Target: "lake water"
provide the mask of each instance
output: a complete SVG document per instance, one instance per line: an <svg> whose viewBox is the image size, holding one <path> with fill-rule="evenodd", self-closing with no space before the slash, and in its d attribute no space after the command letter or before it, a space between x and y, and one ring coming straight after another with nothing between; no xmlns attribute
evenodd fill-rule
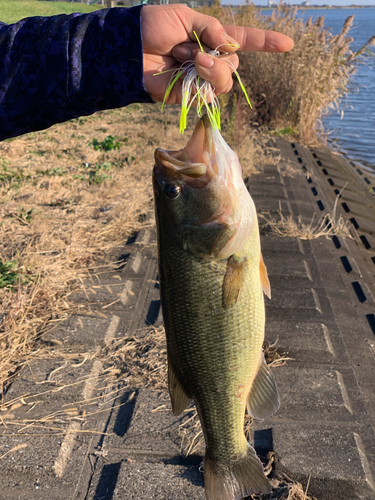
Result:
<svg viewBox="0 0 375 500"><path fill-rule="evenodd" d="M330 141L350 158L360 162L373 170L375 169L375 57L367 58L367 65L359 65L358 70L349 84L350 92L344 99L341 107L344 111L343 119L337 111L333 111L323 121L326 130L333 130ZM338 34L349 14L355 16L353 26L348 35L355 39L351 46L351 50L358 50L375 32L375 8L349 8L347 9L321 9L301 10L297 13L305 20L311 15L314 21L323 14L325 18L325 28L331 28L333 34ZM375 46L371 50L375 53Z"/></svg>

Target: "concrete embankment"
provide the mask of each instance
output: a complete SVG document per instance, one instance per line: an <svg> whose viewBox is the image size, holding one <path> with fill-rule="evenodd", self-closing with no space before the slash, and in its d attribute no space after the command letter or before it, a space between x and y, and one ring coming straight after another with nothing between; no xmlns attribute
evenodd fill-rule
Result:
<svg viewBox="0 0 375 500"><path fill-rule="evenodd" d="M250 178L248 186L259 212L278 220L282 217L307 224L327 214L325 228L342 214L347 223L351 237L339 234L307 240L273 234L262 222L262 248L272 287L272 300L267 300L266 337L270 343L277 341L279 351L290 359L286 365L274 368L281 398L281 409L273 416L252 426L252 441L261 457L274 453L274 473L284 474L309 486L309 493L321 500L375 499L375 211L375 176L323 149L310 150L280 139L276 143L282 158L279 166L265 166L263 172ZM204 499L203 475L200 469L202 446L198 446L192 455L184 458L180 450L197 435L192 410L179 419L171 415L168 392L135 385L126 373L122 374L114 345L126 337L130 345L136 337L141 344L146 325L158 327L162 324L158 291L155 232L148 231L137 234L119 253L126 265L94 277L74 300L81 303L82 314L73 316L45 337L50 354L24 368L14 381L7 395L13 404L0 413L0 499L139 500ZM58 348L69 345L71 356L58 357ZM77 363L75 352L88 353L84 363ZM110 356L92 356L100 350ZM161 343L160 359L166 356ZM156 363L154 373L164 368Z"/></svg>

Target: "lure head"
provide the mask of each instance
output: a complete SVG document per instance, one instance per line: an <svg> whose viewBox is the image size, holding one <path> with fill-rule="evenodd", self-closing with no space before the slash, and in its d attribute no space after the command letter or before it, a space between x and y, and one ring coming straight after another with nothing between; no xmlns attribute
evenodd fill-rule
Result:
<svg viewBox="0 0 375 500"><path fill-rule="evenodd" d="M225 259L241 250L249 236L256 221L256 213L254 204L243 182L241 168L237 155L226 143L218 130L213 128L208 118L205 114L199 121L191 138L184 149L177 151L165 151L159 148L155 152L155 164L153 172L154 198L159 230L176 244L186 251L204 257Z"/></svg>

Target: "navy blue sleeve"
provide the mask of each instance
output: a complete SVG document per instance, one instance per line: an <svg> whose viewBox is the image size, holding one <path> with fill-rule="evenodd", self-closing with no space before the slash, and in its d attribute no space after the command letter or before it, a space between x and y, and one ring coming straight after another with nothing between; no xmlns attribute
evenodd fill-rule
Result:
<svg viewBox="0 0 375 500"><path fill-rule="evenodd" d="M140 19L141 5L133 8L121 8L105 9L85 15L78 14L28 18L10 26L0 22L0 140L49 127L54 124L84 115L89 115L100 110L122 107L134 102L153 102L144 86L143 75L143 57Z"/></svg>

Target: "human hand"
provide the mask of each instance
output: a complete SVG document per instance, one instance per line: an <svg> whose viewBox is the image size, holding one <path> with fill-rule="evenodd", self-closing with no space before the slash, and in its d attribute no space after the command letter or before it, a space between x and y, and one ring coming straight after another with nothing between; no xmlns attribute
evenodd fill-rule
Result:
<svg viewBox="0 0 375 500"><path fill-rule="evenodd" d="M238 64L238 57L235 50L278 52L285 52L293 49L293 41L287 36L276 32L246 27L224 26L215 18L197 12L185 6L178 4L172 5L146 6L141 9L141 22L143 41L143 57L145 86L154 101L163 101L166 89L169 83L172 72L152 76L156 73L179 68L182 63L188 60L194 60L198 74L214 86L216 95L229 92L233 84L232 75L233 69L226 63L224 59L229 60L237 70ZM175 84L166 101L171 104L180 103L182 99L181 92L182 83L180 78ZM208 54L209 50L216 49L219 45L221 52L231 53L224 58L217 58ZM195 31L206 53L201 52L193 31ZM232 35L236 36L235 40Z"/></svg>

